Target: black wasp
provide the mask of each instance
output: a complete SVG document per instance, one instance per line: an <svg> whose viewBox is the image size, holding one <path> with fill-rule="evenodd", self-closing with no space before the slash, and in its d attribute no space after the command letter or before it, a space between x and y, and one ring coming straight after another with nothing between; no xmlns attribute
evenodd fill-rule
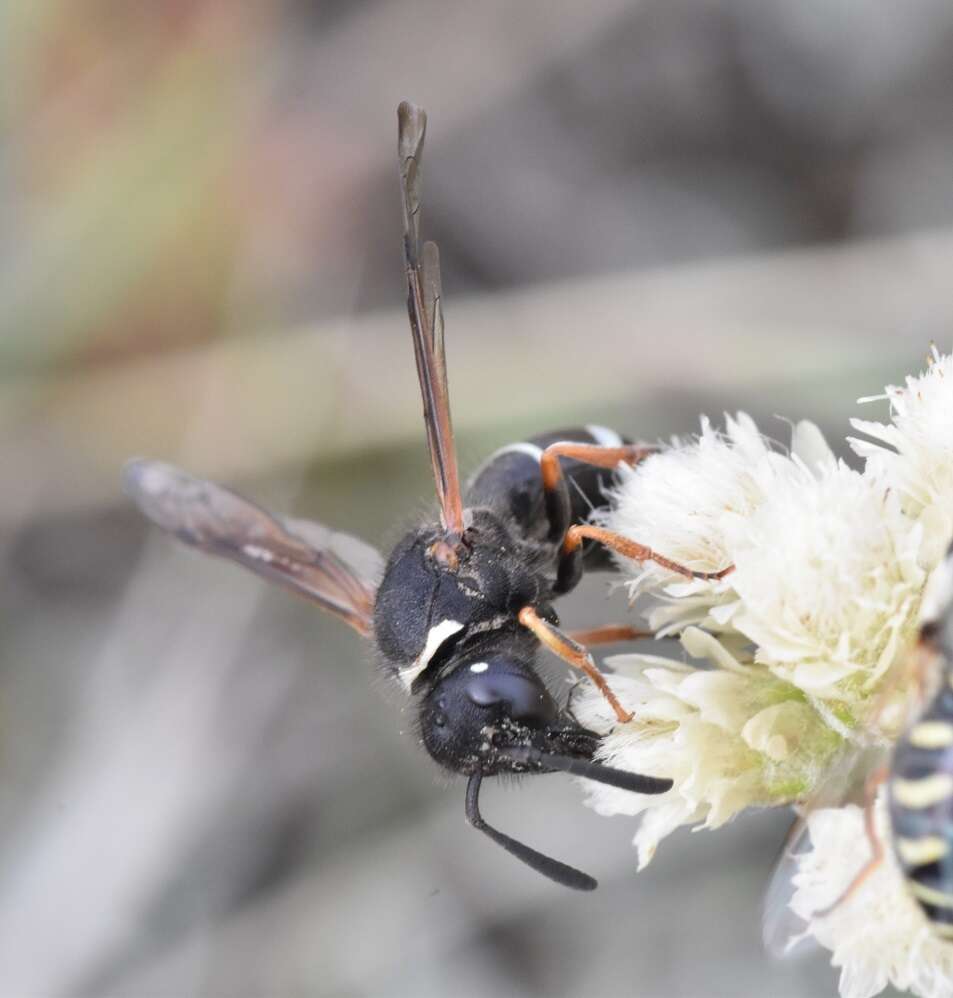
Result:
<svg viewBox="0 0 953 998"><path fill-rule="evenodd" d="M449 772L467 774L466 815L469 822L527 865L560 884L583 891L596 887L596 880L499 832L482 819L477 801L483 776L563 771L639 793L664 793L672 781L620 771L593 760L600 740L555 701L534 669L540 643L585 672L598 684L622 722L631 718L614 697L584 646L560 630L552 601L575 586L586 568L611 568L606 545L640 560L653 559L684 575L698 574L655 555L651 550L582 522L604 500L604 476L621 462L635 463L649 452L600 427L552 433L498 450L474 475L464 494L459 483L447 384L437 246L419 242L419 171L427 117L422 110L404 102L398 109L404 255L408 290L408 311L441 519L408 532L383 566L377 552L357 540L312 523L272 515L230 491L158 462L135 460L125 467L124 486L148 517L190 545L234 561L312 600L375 641L384 665L419 702L419 737L432 758ZM593 643L637 634L626 628L606 628L586 633Z"/></svg>

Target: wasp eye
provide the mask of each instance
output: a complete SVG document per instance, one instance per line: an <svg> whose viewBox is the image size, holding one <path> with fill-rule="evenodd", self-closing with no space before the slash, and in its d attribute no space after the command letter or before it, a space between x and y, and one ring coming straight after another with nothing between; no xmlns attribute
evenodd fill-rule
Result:
<svg viewBox="0 0 953 998"><path fill-rule="evenodd" d="M497 707L508 717L535 727L542 727L555 720L557 711L554 703L542 683L535 677L498 668L486 668L479 671L470 666L471 672L477 672L467 683L467 695L474 705L485 708Z"/></svg>

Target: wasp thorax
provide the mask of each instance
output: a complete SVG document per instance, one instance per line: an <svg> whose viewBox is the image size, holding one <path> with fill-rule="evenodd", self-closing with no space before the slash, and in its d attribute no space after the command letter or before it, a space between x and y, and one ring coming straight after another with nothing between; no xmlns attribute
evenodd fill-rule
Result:
<svg viewBox="0 0 953 998"><path fill-rule="evenodd" d="M470 522L460 543L452 546L443 530L434 524L406 534L391 554L377 593L375 608L375 632L379 648L399 673L413 665L414 678L426 668L437 650L436 639L451 633L448 621L458 625L451 630L458 643L470 633L483 632L510 623L523 606L538 603L550 594L541 592L543 585L531 550L515 538L498 516L486 509L468 511Z"/></svg>
<svg viewBox="0 0 953 998"><path fill-rule="evenodd" d="M547 731L558 724L561 714L558 706L541 681L524 662L501 655L464 662L436 683L421 703L420 716L422 739L430 755L445 768L464 773L480 771L487 775L501 771L518 771L524 768L503 754L507 748L544 747Z"/></svg>
<svg viewBox="0 0 953 998"><path fill-rule="evenodd" d="M452 572L456 571L459 567L461 553L466 553L462 543L454 543L442 538L433 542L427 550L427 558Z"/></svg>

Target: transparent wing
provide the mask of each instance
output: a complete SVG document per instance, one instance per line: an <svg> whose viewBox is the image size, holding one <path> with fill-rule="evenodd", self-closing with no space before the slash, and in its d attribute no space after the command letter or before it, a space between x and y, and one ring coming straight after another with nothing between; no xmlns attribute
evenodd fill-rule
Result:
<svg viewBox="0 0 953 998"><path fill-rule="evenodd" d="M807 817L820 808L838 807L850 803L863 803L865 777L883 761L884 749L864 749L850 745L844 747L829 768L822 784L809 800L797 807L797 815L784 842L764 896L763 905L762 939L765 950L774 957L785 958L799 953L811 944L793 945L802 933L806 925L789 906L795 891L793 879L797 871L799 858L811 848Z"/></svg>
<svg viewBox="0 0 953 998"><path fill-rule="evenodd" d="M152 521L186 543L208 553L227 558L303 596L344 620L365 637L372 633L374 597L384 564L378 551L356 538L308 521L274 516L233 492L162 462L139 459L129 462L123 470L123 489Z"/></svg>
<svg viewBox="0 0 953 998"><path fill-rule="evenodd" d="M425 243L421 251L419 235L420 189L420 167L426 129L426 112L407 102L402 102L398 108L398 143L403 220L403 246L408 289L407 303L424 411L424 416L438 499L440 503L444 527L459 536L463 533L463 508L451 419L444 343L441 286L438 249L433 242Z"/></svg>

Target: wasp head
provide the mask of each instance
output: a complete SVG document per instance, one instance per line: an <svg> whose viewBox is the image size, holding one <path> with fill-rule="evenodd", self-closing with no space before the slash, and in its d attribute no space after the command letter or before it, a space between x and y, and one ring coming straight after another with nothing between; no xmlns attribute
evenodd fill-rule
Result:
<svg viewBox="0 0 953 998"><path fill-rule="evenodd" d="M509 649L468 656L435 681L420 704L421 739L430 754L443 768L466 775L478 771L485 775L551 771L544 761L547 754L567 755L590 760L598 743L597 736L576 724L556 702L532 667L532 661Z"/></svg>

